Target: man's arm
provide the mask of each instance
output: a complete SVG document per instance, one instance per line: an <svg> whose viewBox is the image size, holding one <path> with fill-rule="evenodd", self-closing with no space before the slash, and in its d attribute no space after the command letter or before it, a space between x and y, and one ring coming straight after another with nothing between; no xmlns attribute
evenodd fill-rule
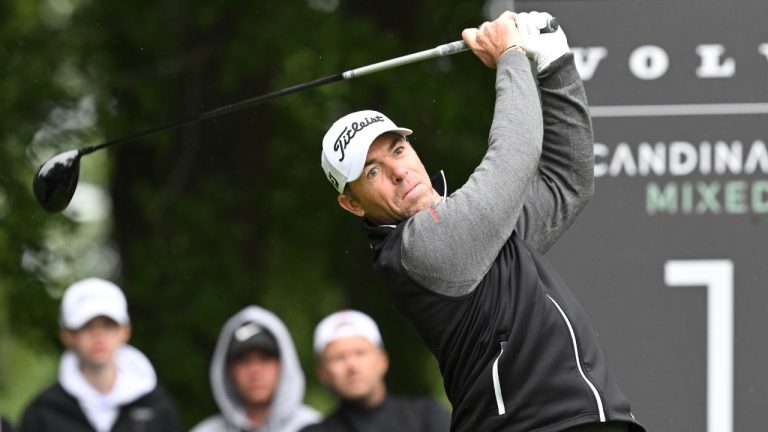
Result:
<svg viewBox="0 0 768 432"><path fill-rule="evenodd" d="M550 34L538 34L551 17L546 13L519 14L515 18L523 46L534 61L538 72L544 122L523 119L520 114L532 109L540 109L538 95L521 97L525 92L518 93L515 102L524 104L511 107L506 96L506 76L501 69L512 63L512 59L502 59L497 77L497 101L488 153L469 181L444 203L435 207L439 220L430 224L430 214L418 214L408 222L403 235L403 264L411 277L433 291L454 296L471 292L486 272L514 227L537 250L545 252L571 223L593 193L593 139L586 98L562 29ZM510 151L499 158L495 143L504 143L497 148ZM511 79L518 83L526 81L522 76ZM541 134L544 129L542 154Z"/></svg>
<svg viewBox="0 0 768 432"><path fill-rule="evenodd" d="M511 234L527 196L527 190L538 166L543 132L541 108L529 61L523 54L513 49L502 56L497 65L495 111L489 139L489 148L480 164L462 187L432 210L419 212L406 222L403 233L402 264L412 278L428 289L448 296L459 296L470 292L476 287Z"/></svg>
<svg viewBox="0 0 768 432"><path fill-rule="evenodd" d="M578 74L571 54L566 54L550 64L538 77L543 110L544 128L543 149L538 172L534 177L529 188L526 202L520 215L516 229L527 242L541 253L546 252L570 225L592 196L594 189L594 164L592 127L584 87Z"/></svg>
<svg viewBox="0 0 768 432"><path fill-rule="evenodd" d="M37 406L37 398L31 405L26 408L18 425L17 430L20 432L45 432L46 430L42 421L42 414Z"/></svg>
<svg viewBox="0 0 768 432"><path fill-rule="evenodd" d="M528 243L542 253L546 252L572 222L593 194L593 137L586 96L569 48L565 33L559 27L555 32L542 34L541 30L553 19L550 14L538 12L517 14L516 22L523 44L529 56L536 64L544 117L544 133L543 150L538 172L532 182L525 205L517 225L517 230Z"/></svg>

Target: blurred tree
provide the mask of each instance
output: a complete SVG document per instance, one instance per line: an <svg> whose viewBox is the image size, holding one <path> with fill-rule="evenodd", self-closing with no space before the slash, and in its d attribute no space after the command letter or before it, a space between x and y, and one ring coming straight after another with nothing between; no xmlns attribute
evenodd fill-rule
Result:
<svg viewBox="0 0 768 432"><path fill-rule="evenodd" d="M447 169L450 187L461 185L482 155L492 111L494 74L468 54L413 65L289 96L245 111L128 144L83 160L83 170L96 178L109 174L112 222L90 231L109 233L119 255L96 269L116 279L126 291L134 324L134 344L146 352L181 407L188 427L215 410L208 386L208 364L220 327L229 316L247 304L260 304L278 313L292 330L308 379L308 399L323 409L334 403L314 378L311 341L314 325L328 313L347 306L369 312L380 324L392 361L389 383L393 393L442 393L437 366L409 324L396 312L385 289L370 272L371 256L360 222L337 207L334 193L319 170L320 140L332 121L351 110L375 108L416 131L413 140L430 170ZM0 193L0 309L9 304L14 335L39 334L40 340L55 340L56 298L45 291L56 291L81 273L46 280L44 264L21 269L19 244L34 251L44 250L49 226L56 225L63 240L81 237L85 223L75 217L44 214L33 202L29 186L33 170L44 157L30 157L28 143L42 123L63 128L50 117L55 107L92 108L92 118L75 131L85 141L127 135L251 96L459 39L461 30L483 21L481 6L471 1L365 3L334 0L308 0L304 2L183 2L176 0L117 2L63 0L32 2L16 0L0 4L0 13L9 25L0 29L0 53L0 67L9 68L2 81L4 123ZM64 132L57 134L60 150L82 146L76 140L60 140ZM101 242L96 256L110 255L110 242ZM48 251L53 260L64 252ZM80 257L71 260L85 268Z"/></svg>
<svg viewBox="0 0 768 432"><path fill-rule="evenodd" d="M60 37L68 27L77 2L38 2L8 1L0 5L0 134L0 411L14 417L32 395L55 375L55 353L58 349L56 327L56 298L61 287L84 274L103 274L115 266L104 240L107 224L91 213L78 212L76 202L65 216L50 217L39 209L31 192L32 177L39 164L54 154L93 137L95 133L94 90L81 76L72 62L81 38ZM89 190L88 183L100 176L99 170L90 168L83 171L84 190Z"/></svg>

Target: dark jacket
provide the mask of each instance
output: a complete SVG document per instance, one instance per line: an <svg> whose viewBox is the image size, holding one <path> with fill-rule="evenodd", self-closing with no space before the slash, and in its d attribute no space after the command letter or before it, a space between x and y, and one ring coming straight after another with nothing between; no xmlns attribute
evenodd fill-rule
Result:
<svg viewBox="0 0 768 432"><path fill-rule="evenodd" d="M343 402L336 411L324 419L321 423L304 428L301 432L448 432L450 421L450 413L435 400L426 398L416 398L410 399L387 396L381 404L372 408L364 408L348 402Z"/></svg>
<svg viewBox="0 0 768 432"><path fill-rule="evenodd" d="M10 423L3 417L0 416L0 432L13 432L13 428L12 428Z"/></svg>
<svg viewBox="0 0 768 432"><path fill-rule="evenodd" d="M631 413L629 403L610 376L595 333L578 302L542 254L557 240L588 201L593 189L593 141L585 94L570 53L554 62L538 76L537 89L528 62L520 54L506 54L497 66L496 105L487 154L465 185L433 207L395 225L378 226L365 222L375 254L374 269L382 272L397 306L413 323L438 361L448 397L453 407L452 431L556 431L582 424L623 421L642 431Z"/></svg>
<svg viewBox="0 0 768 432"><path fill-rule="evenodd" d="M69 394L57 383L40 394L26 409L19 427L18 432L95 432L93 426L89 423L76 398ZM110 432L169 432L180 431L181 427L175 405L162 388L156 387L153 391L128 404L121 407L117 420Z"/></svg>

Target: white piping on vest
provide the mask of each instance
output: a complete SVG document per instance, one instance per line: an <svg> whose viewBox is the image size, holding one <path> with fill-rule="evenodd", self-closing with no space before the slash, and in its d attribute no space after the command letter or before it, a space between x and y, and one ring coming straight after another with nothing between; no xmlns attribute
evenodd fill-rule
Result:
<svg viewBox="0 0 768 432"><path fill-rule="evenodd" d="M575 356L576 362L579 372L593 394L596 401L599 414L600 422L605 422L606 420L603 404L600 396L595 386L586 376L582 368L575 334L571 324L568 318L560 306L551 296L547 295L549 299L555 306L562 316L569 330Z"/></svg>
<svg viewBox="0 0 768 432"><path fill-rule="evenodd" d="M499 354L495 360L492 367L492 376L495 395L498 411L499 415L504 415L506 411L503 399L501 392L501 388L498 371L498 363L500 358L504 351L504 347L502 344L501 349Z"/></svg>

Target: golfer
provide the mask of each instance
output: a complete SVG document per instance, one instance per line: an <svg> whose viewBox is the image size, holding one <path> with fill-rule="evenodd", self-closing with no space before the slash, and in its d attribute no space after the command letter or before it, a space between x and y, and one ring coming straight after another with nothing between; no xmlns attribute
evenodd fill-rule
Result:
<svg viewBox="0 0 768 432"><path fill-rule="evenodd" d="M324 138L321 161L324 172L338 193L339 206L362 218L375 254L374 268L383 275L399 309L410 319L439 362L446 392L453 407L452 431L644 431L630 411L630 405L611 377L595 333L579 303L542 254L547 251L581 211L593 193L593 138L585 93L562 29L540 35L551 15L506 12L496 20L463 32L462 38L485 65L496 69L496 101L486 155L465 184L448 197L444 175L433 181L406 137L412 133L376 111L359 111L343 117L331 126Z"/></svg>

